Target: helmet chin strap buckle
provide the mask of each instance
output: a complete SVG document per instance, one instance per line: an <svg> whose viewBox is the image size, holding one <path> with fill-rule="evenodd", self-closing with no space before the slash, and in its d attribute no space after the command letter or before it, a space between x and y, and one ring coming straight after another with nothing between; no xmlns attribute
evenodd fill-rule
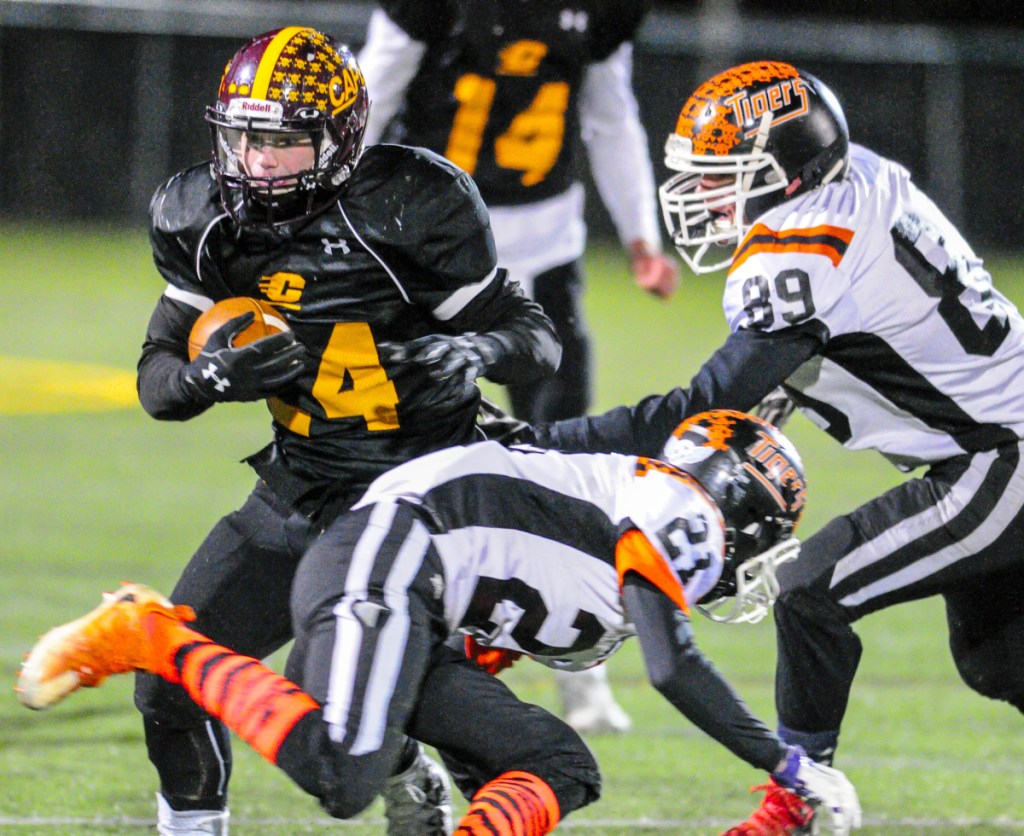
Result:
<svg viewBox="0 0 1024 836"><path fill-rule="evenodd" d="M697 609L714 622L732 624L745 623L754 624L764 619L777 599L780 590L776 572L779 566L797 559L800 549L800 541L792 537L765 551L746 560L736 568L736 593L730 597L724 596L704 604L697 604Z"/></svg>

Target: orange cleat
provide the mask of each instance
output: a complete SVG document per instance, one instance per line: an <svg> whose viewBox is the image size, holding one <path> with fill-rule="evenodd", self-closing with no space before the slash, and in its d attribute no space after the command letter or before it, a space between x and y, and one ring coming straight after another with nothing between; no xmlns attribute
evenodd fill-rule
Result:
<svg viewBox="0 0 1024 836"><path fill-rule="evenodd" d="M80 687L96 687L110 675L138 671L159 672L161 644L153 640L144 622L147 615L158 614L180 622L194 620L194 614L190 607L173 605L168 599L144 585L125 583L117 592L104 594L103 603L91 612L73 621L52 629L39 639L22 666L16 691L22 704L33 709L44 709L56 704Z"/></svg>
<svg viewBox="0 0 1024 836"><path fill-rule="evenodd" d="M813 833L813 820L815 816L815 809L797 795L772 780L767 784L751 788L751 792L765 791L765 796L761 803L748 820L726 831L722 836L790 836Z"/></svg>

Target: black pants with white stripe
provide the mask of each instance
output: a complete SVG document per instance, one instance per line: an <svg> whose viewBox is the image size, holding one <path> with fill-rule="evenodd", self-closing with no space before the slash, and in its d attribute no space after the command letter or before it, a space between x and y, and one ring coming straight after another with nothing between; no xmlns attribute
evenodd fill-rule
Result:
<svg viewBox="0 0 1024 836"><path fill-rule="evenodd" d="M311 737L301 749L310 754L309 762L281 764L300 785L309 788L309 775L319 775L318 787L311 789L331 815L346 819L364 809L382 790L404 749L407 735L440 750L461 791L469 798L485 783L511 769L537 774L552 787L564 815L598 798L600 779L597 765L585 743L564 721L543 709L521 702L502 682L444 643L449 637L444 615L444 570L425 526L408 505L383 503L340 517L318 540L301 562L292 592L292 613L296 639L285 673L323 706L323 722L301 731Z"/></svg>
<svg viewBox="0 0 1024 836"><path fill-rule="evenodd" d="M862 649L851 624L864 616L890 606L941 594L946 604L951 652L961 677L972 689L991 698L1007 701L1024 712L1024 502L1024 443L950 460L933 466L924 476L901 484L846 516L837 518L803 543L799 560L780 569L781 593L775 607L778 653L776 700L782 736L826 761L835 745Z"/></svg>

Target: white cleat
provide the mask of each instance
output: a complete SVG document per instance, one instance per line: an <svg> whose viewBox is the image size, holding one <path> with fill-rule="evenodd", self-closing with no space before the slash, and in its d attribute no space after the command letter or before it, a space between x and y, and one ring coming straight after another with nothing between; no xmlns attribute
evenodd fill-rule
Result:
<svg viewBox="0 0 1024 836"><path fill-rule="evenodd" d="M228 820L230 815L228 810L202 810L176 811L172 809L164 797L158 793L157 798L158 811L157 832L160 836L228 836Z"/></svg>
<svg viewBox="0 0 1024 836"><path fill-rule="evenodd" d="M631 718L616 701L612 693L606 670L602 665L584 671L574 672L556 671L555 676L563 706L564 718L569 725L580 734L607 734L628 732L632 726Z"/></svg>

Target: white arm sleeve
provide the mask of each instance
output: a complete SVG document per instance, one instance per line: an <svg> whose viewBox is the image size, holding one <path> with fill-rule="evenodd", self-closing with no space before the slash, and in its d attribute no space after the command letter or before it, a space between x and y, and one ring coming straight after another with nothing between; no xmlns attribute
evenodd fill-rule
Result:
<svg viewBox="0 0 1024 836"><path fill-rule="evenodd" d="M638 105L632 90L632 44L626 41L607 59L590 67L585 76L579 103L582 133L595 182L624 246L637 239L645 241L655 253L662 250L654 177L644 129L640 122Z"/></svg>
<svg viewBox="0 0 1024 836"><path fill-rule="evenodd" d="M367 146L379 142L384 129L400 108L407 88L417 71L426 49L426 44L413 39L382 10L376 8L371 16L365 45L359 54L357 60L365 78L371 101L371 105L364 141Z"/></svg>

